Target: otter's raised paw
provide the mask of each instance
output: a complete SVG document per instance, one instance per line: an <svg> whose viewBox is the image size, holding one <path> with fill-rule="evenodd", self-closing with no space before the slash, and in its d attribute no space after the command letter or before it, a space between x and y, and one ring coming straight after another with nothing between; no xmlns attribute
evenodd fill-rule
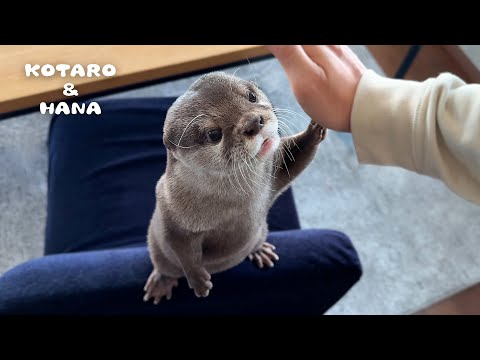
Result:
<svg viewBox="0 0 480 360"><path fill-rule="evenodd" d="M274 265L274 261L278 261L279 259L278 255L275 252L275 246L266 242L263 242L259 249L253 252L248 256L250 260L256 264L259 268L263 268L264 266L273 267Z"/></svg>
<svg viewBox="0 0 480 360"><path fill-rule="evenodd" d="M162 275L155 270L153 270L146 283L144 290L146 293L143 299L144 301L148 301L150 298L154 298L154 304L158 304L164 295L168 301L172 296L172 288L178 285L177 279Z"/></svg>
<svg viewBox="0 0 480 360"><path fill-rule="evenodd" d="M311 134L315 137L316 142L318 143L322 142L325 138L327 133L327 129L313 122L309 123L307 132Z"/></svg>
<svg viewBox="0 0 480 360"><path fill-rule="evenodd" d="M209 295L209 291L213 288L213 284L210 280L211 276L203 267L194 273L190 273L187 275L187 279L189 287L193 289L197 297L206 297Z"/></svg>

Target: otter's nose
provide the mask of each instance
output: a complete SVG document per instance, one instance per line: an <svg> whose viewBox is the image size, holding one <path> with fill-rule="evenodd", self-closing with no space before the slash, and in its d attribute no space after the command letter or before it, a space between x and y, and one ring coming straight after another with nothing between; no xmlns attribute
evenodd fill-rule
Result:
<svg viewBox="0 0 480 360"><path fill-rule="evenodd" d="M258 134L263 127L264 125L264 120L262 116L258 115L259 116L255 116L247 122L247 124L245 127L244 131L244 135L249 136L254 136Z"/></svg>

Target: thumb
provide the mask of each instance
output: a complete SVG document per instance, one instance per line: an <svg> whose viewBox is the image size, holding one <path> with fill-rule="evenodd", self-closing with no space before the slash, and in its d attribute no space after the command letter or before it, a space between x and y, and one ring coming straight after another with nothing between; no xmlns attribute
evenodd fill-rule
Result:
<svg viewBox="0 0 480 360"><path fill-rule="evenodd" d="M290 75L303 73L315 64L313 62L300 45L267 45L266 47L278 60L289 76Z"/></svg>

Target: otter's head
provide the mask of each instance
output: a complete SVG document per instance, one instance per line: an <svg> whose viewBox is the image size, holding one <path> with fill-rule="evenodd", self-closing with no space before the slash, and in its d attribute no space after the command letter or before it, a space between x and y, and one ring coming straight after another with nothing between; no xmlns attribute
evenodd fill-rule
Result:
<svg viewBox="0 0 480 360"><path fill-rule="evenodd" d="M200 77L187 91L174 102L168 111L165 122L163 139L165 145L170 151L174 158L189 166L209 171L225 172L235 166L252 166L271 157L280 144L280 138L278 132L278 121L274 113L272 105L266 95L252 82L221 72L213 72Z"/></svg>

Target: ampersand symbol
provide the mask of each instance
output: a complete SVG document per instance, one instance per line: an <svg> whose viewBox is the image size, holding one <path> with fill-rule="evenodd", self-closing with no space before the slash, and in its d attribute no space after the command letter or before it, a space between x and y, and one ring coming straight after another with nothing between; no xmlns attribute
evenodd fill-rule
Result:
<svg viewBox="0 0 480 360"><path fill-rule="evenodd" d="M78 96L78 90L74 90L74 84L70 83L66 83L64 86L64 89L63 94L66 96Z"/></svg>

